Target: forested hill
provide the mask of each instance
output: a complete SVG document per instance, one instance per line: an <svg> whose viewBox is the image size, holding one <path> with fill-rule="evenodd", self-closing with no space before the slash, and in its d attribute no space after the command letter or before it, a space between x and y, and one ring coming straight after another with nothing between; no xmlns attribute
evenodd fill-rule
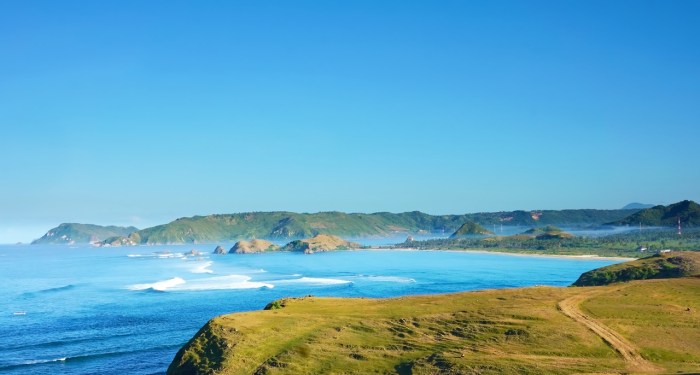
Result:
<svg viewBox="0 0 700 375"><path fill-rule="evenodd" d="M310 237L320 234L328 234L346 237L387 236L405 233L452 233L466 222L473 221L485 226L496 224L531 226L555 224L560 225L596 225L624 218L638 210L604 210L582 209L580 210L565 210L521 211L467 214L463 215L431 215L420 212L392 213L383 212L370 214L333 212L309 213L275 212L257 212L188 217L178 219L170 223L149 228L133 233L130 237L131 242L145 244L203 243L256 238L281 239L290 239Z"/></svg>
<svg viewBox="0 0 700 375"><path fill-rule="evenodd" d="M686 200L666 206L660 205L650 208L641 210L621 220L614 221L608 224L615 225L631 225L658 226L676 226L680 218L681 226L692 226L690 227L700 226L700 205L690 200Z"/></svg>

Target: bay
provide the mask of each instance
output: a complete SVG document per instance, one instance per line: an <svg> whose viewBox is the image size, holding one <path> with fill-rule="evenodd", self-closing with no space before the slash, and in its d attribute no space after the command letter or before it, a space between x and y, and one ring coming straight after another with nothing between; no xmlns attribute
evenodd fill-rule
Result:
<svg viewBox="0 0 700 375"><path fill-rule="evenodd" d="M163 374L178 349L212 317L227 313L262 309L268 302L281 298L307 295L381 298L407 295L445 293L482 289L523 287L537 285L568 286L583 272L620 261L612 259L560 258L470 252L434 251L380 251L376 250L322 253L308 255L288 253L235 255L210 255L216 245L147 246L116 248L94 248L86 246L1 245L0 250L0 353L0 373L15 374ZM185 255L192 250L200 251L200 255Z"/></svg>

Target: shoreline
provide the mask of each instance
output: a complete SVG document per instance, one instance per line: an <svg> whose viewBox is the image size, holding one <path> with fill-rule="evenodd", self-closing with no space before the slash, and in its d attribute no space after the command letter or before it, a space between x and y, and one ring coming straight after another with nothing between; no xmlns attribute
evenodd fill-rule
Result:
<svg viewBox="0 0 700 375"><path fill-rule="evenodd" d="M496 251L492 251L480 249L426 249L404 248L389 248L381 246L371 246L362 248L343 250L338 250L324 251L324 253L344 252L351 251L386 251L409 252L447 252L493 254L528 257L539 257L584 260L611 260L623 262L639 259L634 257L608 256L602 256L595 254L543 254L523 252ZM107 246L98 248L113 249L143 248L164 247L172 246L175 247L188 247L217 246L213 243L211 244L167 244L149 245L143 244L132 246ZM93 247L85 244L67 246L62 243L57 245L41 245L44 246L65 246L71 248ZM9 245L0 245L0 246L5 247L26 246L24 245L11 244ZM282 251L270 251L268 252L260 252L266 254L277 253ZM205 249L204 252L209 253Z"/></svg>
<svg viewBox="0 0 700 375"><path fill-rule="evenodd" d="M640 258L605 256L601 256L594 254L569 255L563 254L542 254L517 252L495 251L491 251L476 249L432 249L424 250L409 248L396 248L392 249L378 248L369 248L364 250L376 251L379 250L389 251L424 252L452 252L461 253L466 252L471 253L490 254L509 255L513 256L536 257L571 259L586 260L618 260L623 262L636 260Z"/></svg>

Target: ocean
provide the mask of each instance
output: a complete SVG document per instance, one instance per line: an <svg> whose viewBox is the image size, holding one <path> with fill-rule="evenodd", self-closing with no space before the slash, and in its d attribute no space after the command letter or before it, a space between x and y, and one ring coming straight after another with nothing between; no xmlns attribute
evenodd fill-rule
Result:
<svg viewBox="0 0 700 375"><path fill-rule="evenodd" d="M0 245L0 355L0 374L163 374L176 353L211 317L227 313L262 309L269 302L278 298L310 295L381 298L398 296L539 285L568 286L583 272L617 262L610 259L560 258L465 252L433 251L380 251L376 250L321 253L308 255L287 253L235 255L211 255L215 245L149 246L114 248L93 248L88 246ZM198 255L185 255L193 249L203 253Z"/></svg>

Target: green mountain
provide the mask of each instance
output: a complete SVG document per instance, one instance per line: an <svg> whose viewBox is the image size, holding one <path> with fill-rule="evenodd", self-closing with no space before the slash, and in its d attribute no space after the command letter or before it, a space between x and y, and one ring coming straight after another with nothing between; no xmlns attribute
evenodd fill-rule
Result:
<svg viewBox="0 0 700 375"><path fill-rule="evenodd" d="M683 226L700 226L700 205L690 200L685 200L666 206L660 205L645 209L631 215L621 220L615 221L607 224L614 225L631 225L658 226L676 226L679 218Z"/></svg>
<svg viewBox="0 0 700 375"><path fill-rule="evenodd" d="M139 230L134 227L102 226L90 224L64 223L50 230L42 237L33 241L32 244L64 244L93 243L102 241L108 238L121 237L127 236L132 233Z"/></svg>
<svg viewBox="0 0 700 375"><path fill-rule="evenodd" d="M524 211L481 213L458 215L431 215L420 212L392 213L383 212L370 214L333 212L307 213L277 212L256 212L187 217L178 219L172 222L138 231L129 236L134 243L146 244L209 243L243 240L252 238L283 239L308 238L320 234L327 234L346 237L385 236L410 233L453 233L464 223L471 221L487 226L495 224L532 226L553 224L566 225L594 225L622 219L637 210L571 210L545 211Z"/></svg>
<svg viewBox="0 0 700 375"><path fill-rule="evenodd" d="M465 223L456 231L449 238L458 238L471 236L478 235L492 235L494 232L489 231L482 226L474 222L470 221Z"/></svg>
<svg viewBox="0 0 700 375"><path fill-rule="evenodd" d="M644 258L629 262L621 263L592 270L582 274L573 286L595 286L627 281L649 279L671 278L693 276L700 276L700 252L670 252L657 254Z"/></svg>

